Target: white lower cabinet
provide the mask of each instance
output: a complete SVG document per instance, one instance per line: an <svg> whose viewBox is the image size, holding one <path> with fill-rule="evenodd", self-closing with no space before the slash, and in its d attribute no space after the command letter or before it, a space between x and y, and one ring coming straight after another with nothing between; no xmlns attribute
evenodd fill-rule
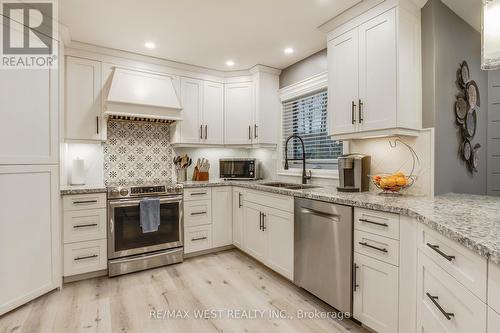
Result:
<svg viewBox="0 0 500 333"><path fill-rule="evenodd" d="M245 203L244 210L243 242L244 246L243 247L246 252L257 259L265 262L267 250L267 234L262 227L262 216L261 207L259 205L252 203Z"/></svg>
<svg viewBox="0 0 500 333"><path fill-rule="evenodd" d="M293 263L294 259L293 255L294 251L294 218L292 213L272 209L264 210L263 225L268 234L268 242L267 265L279 273L293 280Z"/></svg>
<svg viewBox="0 0 500 333"><path fill-rule="evenodd" d="M66 277L103 270L107 269L107 226L106 203L106 193L97 193L95 194L67 195L63 197L63 240L64 244L63 251L64 263L63 276Z"/></svg>
<svg viewBox="0 0 500 333"><path fill-rule="evenodd" d="M107 239L102 239L100 240L96 240L66 244L64 246L64 276L71 276L96 271L107 269Z"/></svg>
<svg viewBox="0 0 500 333"><path fill-rule="evenodd" d="M202 225L200 226L189 227L185 229L184 238L185 239L184 246L184 251L186 254L189 253L201 251L208 250L212 248L212 225Z"/></svg>
<svg viewBox="0 0 500 333"><path fill-rule="evenodd" d="M186 254L229 245L233 244L232 207L232 186L222 186L210 188L206 187L200 188L189 188L184 190L184 240L185 245L184 250Z"/></svg>
<svg viewBox="0 0 500 333"><path fill-rule="evenodd" d="M218 247L231 245L233 241L232 220L232 189L228 185L223 187L216 187L212 189L212 217L213 247Z"/></svg>
<svg viewBox="0 0 500 333"><path fill-rule="evenodd" d="M418 256L417 299L417 332L456 333L486 333L486 322L487 305L476 296L425 254L420 250Z"/></svg>
<svg viewBox="0 0 500 333"><path fill-rule="evenodd" d="M398 292L399 282L398 267L380 261L355 252L354 257L355 272L354 277L356 286L353 295L353 316L365 325L374 330L381 333L398 332Z"/></svg>
<svg viewBox="0 0 500 333"><path fill-rule="evenodd" d="M237 248L242 248L243 240L243 229L244 211L243 204L244 196L244 192L242 188L233 187L233 199L232 203L233 207L232 214L232 219L233 243Z"/></svg>
<svg viewBox="0 0 500 333"><path fill-rule="evenodd" d="M245 201L243 211L244 211L243 228L243 250L269 267L291 280L293 280L293 270L294 250L293 246L294 238L294 220L293 213L275 209L257 204L252 202Z"/></svg>

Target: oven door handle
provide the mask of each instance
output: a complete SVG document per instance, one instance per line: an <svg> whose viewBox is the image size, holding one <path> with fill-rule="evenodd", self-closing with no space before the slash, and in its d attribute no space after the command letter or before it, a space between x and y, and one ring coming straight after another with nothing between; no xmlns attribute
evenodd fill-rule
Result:
<svg viewBox="0 0 500 333"><path fill-rule="evenodd" d="M114 229L114 223L113 218L110 218L110 233L113 233Z"/></svg>
<svg viewBox="0 0 500 333"><path fill-rule="evenodd" d="M134 206L140 204L141 200L142 199L132 199L134 200L126 199L122 199L124 200L120 200L110 201L109 203L110 207L114 208L115 207L123 207ZM160 198L160 203L169 203L182 202L182 196L176 196L174 197Z"/></svg>

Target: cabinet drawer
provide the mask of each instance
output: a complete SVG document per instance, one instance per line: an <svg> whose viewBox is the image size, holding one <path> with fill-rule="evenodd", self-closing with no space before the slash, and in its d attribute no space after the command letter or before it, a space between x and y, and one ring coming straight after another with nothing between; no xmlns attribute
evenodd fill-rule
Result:
<svg viewBox="0 0 500 333"><path fill-rule="evenodd" d="M487 259L479 255L459 244L443 236L423 225L419 225L417 240L419 248L430 258L462 284L480 298L484 302L486 302L487 264Z"/></svg>
<svg viewBox="0 0 500 333"><path fill-rule="evenodd" d="M280 195L261 191L247 190L244 196L246 201L258 204L264 206L273 208L289 212L293 212L294 208L294 204L293 197L284 195Z"/></svg>
<svg viewBox="0 0 500 333"><path fill-rule="evenodd" d="M106 209L87 210L69 211L64 212L64 244L91 240L106 239Z"/></svg>
<svg viewBox="0 0 500 333"><path fill-rule="evenodd" d="M468 333L473 332L482 333L486 332L486 318L487 306L476 296L443 269L419 249L418 258L417 315L417 332L435 332Z"/></svg>
<svg viewBox="0 0 500 333"><path fill-rule="evenodd" d="M361 231L355 230L354 235L354 251L396 266L399 266L399 241L385 237Z"/></svg>
<svg viewBox="0 0 500 333"><path fill-rule="evenodd" d="M212 225L202 225L204 226L186 227L185 230L185 236L184 234L185 241L184 252L187 253L195 252L205 250L212 248Z"/></svg>
<svg viewBox="0 0 500 333"><path fill-rule="evenodd" d="M67 244L64 245L64 277L81 274L106 269L107 267L107 242L106 238L101 240L90 241Z"/></svg>
<svg viewBox="0 0 500 333"><path fill-rule="evenodd" d="M500 264L496 264L489 260L488 267L488 297L487 302L490 307L498 313L500 313Z"/></svg>
<svg viewBox="0 0 500 333"><path fill-rule="evenodd" d="M184 189L184 201L201 200L210 200L211 198L211 188L187 188L189 189Z"/></svg>
<svg viewBox="0 0 500 333"><path fill-rule="evenodd" d="M399 215L390 213L371 210L367 209L359 208L354 208L354 227L355 229L368 232L382 236L387 237L394 239L399 240Z"/></svg>
<svg viewBox="0 0 500 333"><path fill-rule="evenodd" d="M212 223L211 204L211 200L200 200L196 201L188 201L184 202L184 223L186 227L193 226L203 225Z"/></svg>
<svg viewBox="0 0 500 333"><path fill-rule="evenodd" d="M71 195L67 195L63 197L63 211L86 210L91 209L106 208L106 193L100 193L98 194Z"/></svg>

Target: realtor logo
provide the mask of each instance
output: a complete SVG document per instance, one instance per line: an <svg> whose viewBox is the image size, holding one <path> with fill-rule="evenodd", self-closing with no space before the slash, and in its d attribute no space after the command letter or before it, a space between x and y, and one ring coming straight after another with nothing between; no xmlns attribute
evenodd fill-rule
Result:
<svg viewBox="0 0 500 333"><path fill-rule="evenodd" d="M55 40L53 24L56 12L55 5L52 1L37 1L25 2L22 0L14 1L11 0L7 1L1 1L2 34L1 32L2 41L1 68L14 68L18 69L23 68L50 68L57 65L57 54L57 43Z"/></svg>

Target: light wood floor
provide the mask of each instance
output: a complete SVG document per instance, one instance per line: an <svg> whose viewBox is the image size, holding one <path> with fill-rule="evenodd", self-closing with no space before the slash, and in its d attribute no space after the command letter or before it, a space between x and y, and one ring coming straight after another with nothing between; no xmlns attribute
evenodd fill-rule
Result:
<svg viewBox="0 0 500 333"><path fill-rule="evenodd" d="M39 298L20 308L0 317L0 332L180 332L184 333L227 332L326 332L334 333L349 332L367 332L349 320L339 321L332 319L296 319L298 311L335 311L326 304L237 250L231 250L188 259L184 263L112 278L103 277L67 284L62 291L55 291ZM151 319L151 311L176 310L188 310L189 319ZM194 311L205 309L221 310L222 317L213 319L194 319ZM247 314L252 314L251 310L265 310L263 317L256 319L232 319L238 314L229 310L248 310ZM286 314L287 318L269 318L271 314Z"/></svg>

